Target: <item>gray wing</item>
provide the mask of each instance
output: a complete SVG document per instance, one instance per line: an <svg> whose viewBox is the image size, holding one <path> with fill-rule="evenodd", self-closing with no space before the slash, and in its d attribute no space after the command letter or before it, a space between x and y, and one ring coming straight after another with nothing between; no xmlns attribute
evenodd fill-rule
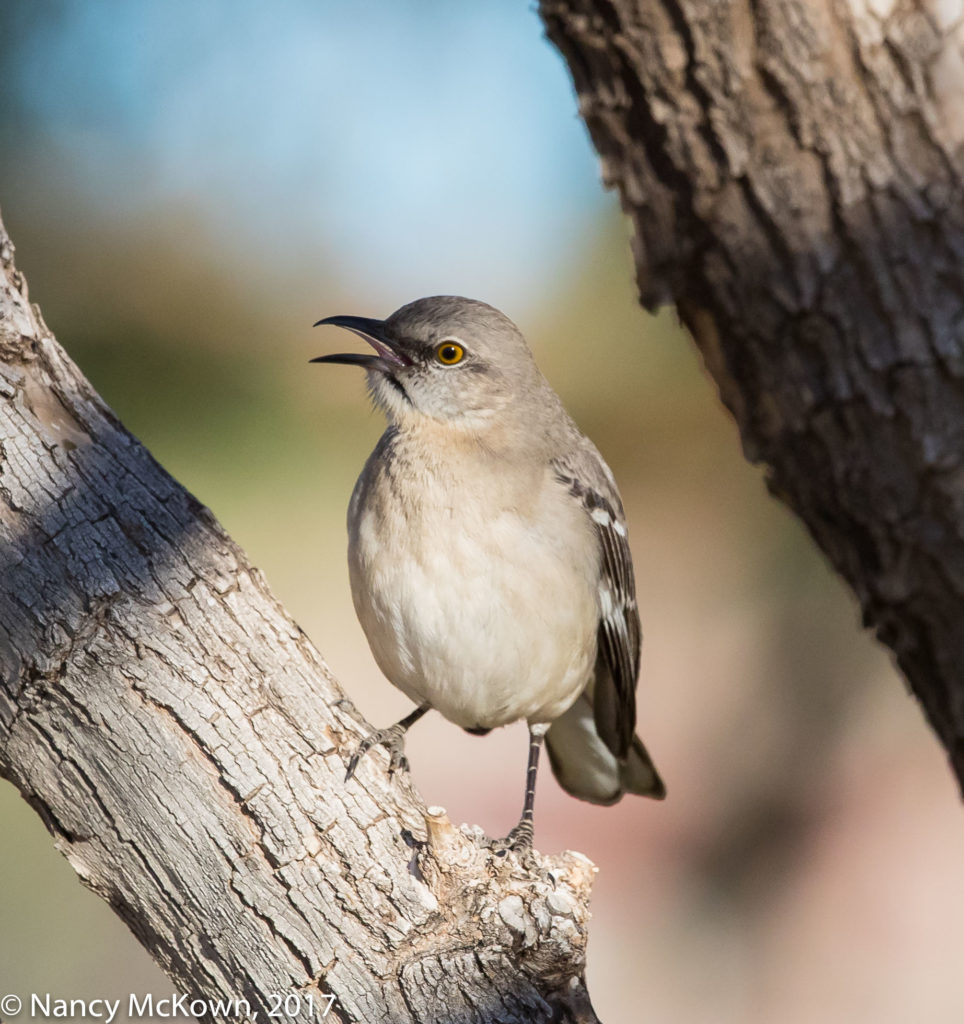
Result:
<svg viewBox="0 0 964 1024"><path fill-rule="evenodd" d="M557 478L567 486L571 495L582 504L594 525L601 551L600 616L598 631L598 650L593 693L593 710L597 730L611 752L621 760L628 756L635 730L635 690L639 671L641 631L636 601L634 574L622 505L611 472L591 442L580 434L570 453L552 461Z"/></svg>

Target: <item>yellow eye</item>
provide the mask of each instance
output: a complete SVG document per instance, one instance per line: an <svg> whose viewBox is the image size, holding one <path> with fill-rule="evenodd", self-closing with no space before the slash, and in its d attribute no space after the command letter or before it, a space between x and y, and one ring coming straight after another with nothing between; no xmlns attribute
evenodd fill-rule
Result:
<svg viewBox="0 0 964 1024"><path fill-rule="evenodd" d="M435 351L435 357L441 363L448 366L454 365L460 362L463 358L465 353L463 347L451 341L447 341L440 344Z"/></svg>

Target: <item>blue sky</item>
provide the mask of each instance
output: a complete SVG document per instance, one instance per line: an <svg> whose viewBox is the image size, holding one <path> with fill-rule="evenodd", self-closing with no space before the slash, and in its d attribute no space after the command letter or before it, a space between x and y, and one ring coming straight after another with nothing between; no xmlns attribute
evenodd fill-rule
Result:
<svg viewBox="0 0 964 1024"><path fill-rule="evenodd" d="M517 308L546 286L546 278L580 262L601 212L610 208L561 57L546 41L535 9L518 0L470 4L425 0L337 3L314 0L170 0L158 4L120 0L62 0L62 16L48 20L18 54L17 79L33 123L43 127L78 185L117 213L187 201L216 229L254 233L271 259L324 260L353 288L403 295L454 289Z"/></svg>

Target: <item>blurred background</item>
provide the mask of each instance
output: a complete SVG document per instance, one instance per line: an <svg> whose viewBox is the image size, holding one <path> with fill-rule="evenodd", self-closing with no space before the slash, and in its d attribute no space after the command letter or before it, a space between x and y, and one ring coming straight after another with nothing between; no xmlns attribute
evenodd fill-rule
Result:
<svg viewBox="0 0 964 1024"><path fill-rule="evenodd" d="M379 316L420 295L454 291L500 306L527 332L543 370L615 469L629 514L644 632L639 726L670 788L665 805L635 799L601 810L565 797L545 771L537 805L537 847L546 852L578 848L599 865L587 980L601 1019L682 1024L845 1024L964 1020L958 930L964 911L964 820L944 756L885 654L859 627L856 606L793 518L766 495L760 472L744 463L736 430L673 315L645 316L636 303L625 225L614 197L604 193L561 57L545 42L536 12L518 0L459 5L437 1L224 0L9 0L0 6L0 205L32 292L53 331L126 424L207 505L248 552L371 722L388 725L410 707L378 674L352 610L346 572L344 515L353 481L382 428L352 367L308 367L308 358L344 347L346 336L309 325L335 312ZM0 989L83 999L171 988L112 912L80 885L13 787L0 784ZM413 773L426 800L500 835L517 819L527 743L521 725L477 740L431 715L409 737Z"/></svg>

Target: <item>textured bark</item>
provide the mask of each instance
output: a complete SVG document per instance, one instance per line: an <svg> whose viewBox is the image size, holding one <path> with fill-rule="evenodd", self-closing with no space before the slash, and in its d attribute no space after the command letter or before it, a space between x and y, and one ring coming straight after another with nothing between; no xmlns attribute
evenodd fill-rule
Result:
<svg viewBox="0 0 964 1024"><path fill-rule="evenodd" d="M770 488L796 511L860 600L866 621L893 650L964 786L964 193L964 5L955 0L541 0L541 17L568 63L606 183L617 188L635 229L634 252L643 304L675 302L741 431L747 457L766 464Z"/></svg>
<svg viewBox="0 0 964 1024"><path fill-rule="evenodd" d="M360 722L318 654L206 509L181 488L120 425L49 334L12 263L12 248L0 227L0 770L30 801L83 881L111 904L184 993L198 999L246 1000L261 1021L280 1006L284 1020L318 1020L335 996L329 1021L595 1021L582 979L593 865L575 853L523 867L513 855L502 862L478 845L479 832L456 830L440 809L426 809L406 778L388 779L384 751L374 752L346 785L344 751L358 742ZM236 1022L246 1015L231 1004L209 1016Z"/></svg>

